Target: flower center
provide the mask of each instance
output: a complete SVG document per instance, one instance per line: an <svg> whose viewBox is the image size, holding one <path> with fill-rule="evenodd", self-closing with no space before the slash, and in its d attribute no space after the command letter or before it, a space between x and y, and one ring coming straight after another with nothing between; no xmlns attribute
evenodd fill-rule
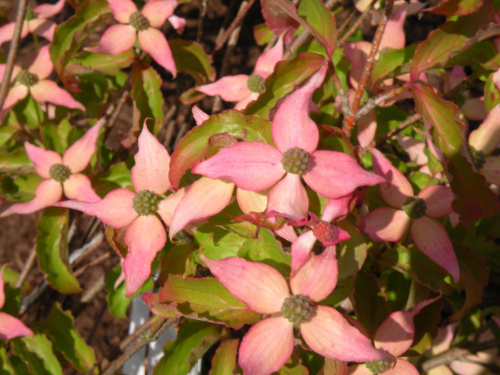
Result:
<svg viewBox="0 0 500 375"><path fill-rule="evenodd" d="M286 172L296 174L302 175L307 169L310 163L309 154L304 150L297 147L293 147L295 148L288 149L283 155L281 162L283 167Z"/></svg>
<svg viewBox="0 0 500 375"><path fill-rule="evenodd" d="M136 193L133 199L132 206L136 212L140 215L147 216L145 215L150 215L157 211L159 198L156 194L148 190L143 190L137 193Z"/></svg>
<svg viewBox="0 0 500 375"><path fill-rule="evenodd" d="M312 230L314 235L319 241L326 242L332 241L338 234L336 228L329 223L323 220L320 221L314 225Z"/></svg>
<svg viewBox="0 0 500 375"><path fill-rule="evenodd" d="M366 368L373 374L380 374L385 372L389 370L392 366L392 361L391 361L387 359L383 360L377 360L365 363Z"/></svg>
<svg viewBox="0 0 500 375"><path fill-rule="evenodd" d="M265 78L257 74L251 74L248 79L247 84L248 89L252 92L257 93L263 93L265 90Z"/></svg>
<svg viewBox="0 0 500 375"><path fill-rule="evenodd" d="M470 151L470 155L472 159L473 163L477 170L479 170L483 167L486 162L486 155L481 151L471 148Z"/></svg>
<svg viewBox="0 0 500 375"><path fill-rule="evenodd" d="M29 21L36 18L36 14L35 14L30 6L27 6L26 8L25 17L25 21Z"/></svg>
<svg viewBox="0 0 500 375"><path fill-rule="evenodd" d="M143 14L139 12L135 12L130 15L129 20L129 24L133 27L138 31L142 31L147 30L150 26L150 22Z"/></svg>
<svg viewBox="0 0 500 375"><path fill-rule="evenodd" d="M282 304L281 311L284 317L295 325L298 325L307 321L311 318L312 312L312 307L310 303L307 298L301 295L294 295L286 298Z"/></svg>
<svg viewBox="0 0 500 375"><path fill-rule="evenodd" d="M407 199L407 200L403 205L403 209L406 214L411 218L414 219L418 219L424 216L426 211L426 206L425 202L422 198L416 197L411 197Z"/></svg>
<svg viewBox="0 0 500 375"><path fill-rule="evenodd" d="M68 179L71 174L71 173L70 169L66 166L62 164L55 164L51 166L49 170L49 174L50 178L58 182L62 183Z"/></svg>
<svg viewBox="0 0 500 375"><path fill-rule="evenodd" d="M29 87L35 85L39 80L37 75L31 73L27 70L22 70L17 76L16 78L17 82L18 82L23 85Z"/></svg>

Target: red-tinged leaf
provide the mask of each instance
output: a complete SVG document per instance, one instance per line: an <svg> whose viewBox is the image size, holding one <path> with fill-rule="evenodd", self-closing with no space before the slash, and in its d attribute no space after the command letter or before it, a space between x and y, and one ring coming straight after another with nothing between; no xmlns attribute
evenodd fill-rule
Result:
<svg viewBox="0 0 500 375"><path fill-rule="evenodd" d="M336 360L328 358L325 358L325 363L324 365L318 374L319 375L347 375L347 362L342 361L340 360Z"/></svg>
<svg viewBox="0 0 500 375"><path fill-rule="evenodd" d="M276 372L276 375L308 375L309 371L307 367L302 364L299 354L295 350L292 355L288 361Z"/></svg>
<svg viewBox="0 0 500 375"><path fill-rule="evenodd" d="M290 15L296 13L296 9L294 4L281 0L261 0L262 13L267 25L275 35L281 35L285 32L287 32L285 39L285 44L290 44L293 39L293 34L298 27L299 23L296 18Z"/></svg>
<svg viewBox="0 0 500 375"><path fill-rule="evenodd" d="M5 375L15 375L16 373L14 368L10 362L5 348L4 347L0 347L0 374Z"/></svg>
<svg viewBox="0 0 500 375"><path fill-rule="evenodd" d="M201 100L201 99L206 95L196 90L196 86L183 92L179 98L179 101L184 104L192 104L197 102Z"/></svg>
<svg viewBox="0 0 500 375"><path fill-rule="evenodd" d="M467 15L472 13L476 11L482 4L484 0L444 0L437 5L424 11L436 14L444 15L449 17L454 16L458 16Z"/></svg>
<svg viewBox="0 0 500 375"><path fill-rule="evenodd" d="M485 40L474 44L469 48L453 57L448 61L447 66L454 66L458 65L465 66L470 66L475 71L487 70L490 71L497 71L500 67L500 55L493 41L491 40Z"/></svg>
<svg viewBox="0 0 500 375"><path fill-rule="evenodd" d="M230 327L238 329L245 324L253 324L260 320L260 315L248 309L243 303L238 300L215 278L205 278L201 279L187 278L183 278L177 275L170 275L167 281L159 293L159 301L162 303L168 303L175 302L178 310L180 314L188 317L220 324L220 322Z"/></svg>
<svg viewBox="0 0 500 375"><path fill-rule="evenodd" d="M460 221L463 226L468 226L480 218L497 215L500 209L498 199L486 185L483 176L475 172L471 164L464 155L467 151L463 139L464 125L456 119L457 107L452 103L437 97L431 88L415 84L412 89L417 111L422 117L433 142L440 151L439 159L450 182L451 188L457 196L453 203L453 208L460 216Z"/></svg>
<svg viewBox="0 0 500 375"><path fill-rule="evenodd" d="M268 121L256 116L246 116L235 110L229 110L216 115L210 116L210 118L202 124L189 131L177 146L172 154L169 175L170 181L173 187L177 188L182 177L186 171L197 163L201 162L206 153L209 140L212 135L225 132L239 139L246 141L258 141L273 144L270 131L271 125Z"/></svg>
<svg viewBox="0 0 500 375"><path fill-rule="evenodd" d="M120 257L125 258L128 253L128 246L125 244L124 239L126 228L115 229L109 226L105 225L105 232L106 238L109 244L116 252Z"/></svg>
<svg viewBox="0 0 500 375"><path fill-rule="evenodd" d="M415 352L421 354L428 350L432 343L432 340L436 337L438 330L438 324L441 319L441 312L443 305L442 299L439 299L425 307L414 317L415 335L412 347L409 350L409 352Z"/></svg>
<svg viewBox="0 0 500 375"><path fill-rule="evenodd" d="M209 375L234 375L236 371L237 365L236 360L238 351L239 343L240 339L230 339L222 341L219 347L218 347L212 360L212 366Z"/></svg>
<svg viewBox="0 0 500 375"><path fill-rule="evenodd" d="M358 229L358 228L346 220L341 221L341 222L334 224L348 232L351 238L338 244L337 247L338 269L339 273L337 278L344 279L349 276L354 275L360 270L366 259L367 253L367 247L363 236Z"/></svg>
<svg viewBox="0 0 500 375"><path fill-rule="evenodd" d="M63 375L63 371L59 362L52 350L52 345L45 335L39 333L32 337L24 337L12 341L12 349L14 353L21 357L24 363L28 366L30 374L35 375Z"/></svg>
<svg viewBox="0 0 500 375"><path fill-rule="evenodd" d="M198 247L193 244L187 244L181 243L168 249L166 256L161 259L161 274L159 280L160 285L164 284L169 274L174 274L186 276L194 276L197 269L197 264L194 260L194 254Z"/></svg>
<svg viewBox="0 0 500 375"><path fill-rule="evenodd" d="M145 293L141 296L144 302L154 315L163 318L177 318L182 315L182 314L177 311L176 303L167 304L163 304L159 302L159 295L156 293L151 293L147 292L149 293Z"/></svg>
<svg viewBox="0 0 500 375"><path fill-rule="evenodd" d="M36 239L36 250L38 257L40 270L46 275L47 281L53 288L64 294L79 293L81 289L77 279L72 273L71 267L68 260L68 246L67 239L69 215L66 208L51 207L46 209L38 221L37 226L38 233Z"/></svg>
<svg viewBox="0 0 500 375"><path fill-rule="evenodd" d="M129 67L135 61L137 56L134 50L132 49L118 55L100 54L92 53L84 51L70 61L66 67L66 73L72 75L89 73L93 71L98 71L105 74L113 76L121 70Z"/></svg>
<svg viewBox="0 0 500 375"><path fill-rule="evenodd" d="M254 26L253 31L254 38L259 46L262 46L266 44L270 41L274 34L273 33L268 26L264 23L265 24L261 24Z"/></svg>
<svg viewBox="0 0 500 375"><path fill-rule="evenodd" d="M202 47L197 42L178 39L168 41L172 52L177 70L187 73L193 77L197 85L202 85L206 83L214 81L216 74L215 70L211 64L211 59L204 51Z"/></svg>
<svg viewBox="0 0 500 375"><path fill-rule="evenodd" d="M421 72L435 67L444 65L454 55L470 47L470 43L480 41L477 35L481 28L493 21L494 11L492 5L493 1L485 1L478 11L472 14L460 17L455 21L449 21L444 25L438 29L430 33L427 39L417 47L410 71L412 81L418 79Z"/></svg>

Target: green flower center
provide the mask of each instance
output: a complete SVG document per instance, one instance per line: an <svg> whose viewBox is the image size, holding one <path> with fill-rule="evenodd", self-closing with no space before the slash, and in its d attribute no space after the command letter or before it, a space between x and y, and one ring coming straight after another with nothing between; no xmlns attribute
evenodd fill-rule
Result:
<svg viewBox="0 0 500 375"><path fill-rule="evenodd" d="M326 241L332 241L335 237L337 234L337 232L333 226L329 223L325 221L322 220L320 221L314 225L312 230L315 237L319 240L323 242Z"/></svg>
<svg viewBox="0 0 500 375"><path fill-rule="evenodd" d="M284 317L295 325L298 325L307 321L311 318L312 312L312 307L308 299L301 295L294 295L286 298L282 304L281 311Z"/></svg>
<svg viewBox="0 0 500 375"><path fill-rule="evenodd" d="M144 216L153 214L157 211L158 207L159 196L152 192L148 190L143 190L137 193L136 193L133 199L132 206L137 213Z"/></svg>
<svg viewBox="0 0 500 375"><path fill-rule="evenodd" d="M297 147L293 147L295 148L288 149L283 155L281 162L283 167L286 172L296 174L302 175L306 171L310 164L309 155L306 151Z"/></svg>
<svg viewBox="0 0 500 375"><path fill-rule="evenodd" d="M265 90L265 78L257 74L251 74L248 79L247 84L248 89L252 92L257 93L263 93Z"/></svg>
<svg viewBox="0 0 500 375"><path fill-rule="evenodd" d="M412 197L407 199L407 200L403 205L403 209L406 214L411 218L414 219L418 219L424 216L426 211L426 206L425 202L422 198L416 197Z"/></svg>
<svg viewBox="0 0 500 375"><path fill-rule="evenodd" d="M29 87L35 85L39 80L37 75L31 73L27 70L22 70L17 76L16 78L17 82L18 82L23 85Z"/></svg>
<svg viewBox="0 0 500 375"><path fill-rule="evenodd" d="M36 18L36 14L35 14L30 6L27 6L26 8L25 17L25 21L29 21Z"/></svg>
<svg viewBox="0 0 500 375"><path fill-rule="evenodd" d="M50 178L58 182L62 183L68 179L70 177L71 173L70 169L66 166L62 164L55 164L51 166L49 170L49 174Z"/></svg>
<svg viewBox="0 0 500 375"><path fill-rule="evenodd" d="M368 362L365 363L366 368L373 374L378 374L383 373L389 370L392 366L392 361L391 361L387 359L385 360L379 360Z"/></svg>
<svg viewBox="0 0 500 375"><path fill-rule="evenodd" d="M136 13L131 14L129 20L129 24L133 27L138 31L142 31L147 30L150 26L150 22L143 14L139 12L134 12Z"/></svg>
<svg viewBox="0 0 500 375"><path fill-rule="evenodd" d="M481 151L470 148L470 155L472 159L473 163L477 170L479 170L483 167L486 162L486 155Z"/></svg>

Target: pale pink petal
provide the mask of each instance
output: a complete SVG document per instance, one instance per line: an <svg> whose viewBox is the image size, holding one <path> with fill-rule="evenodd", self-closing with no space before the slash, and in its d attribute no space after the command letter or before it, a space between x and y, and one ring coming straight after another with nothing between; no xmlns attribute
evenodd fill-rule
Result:
<svg viewBox="0 0 500 375"><path fill-rule="evenodd" d="M55 22L45 19L39 18L38 19L34 19L27 22L28 27L30 32L38 36L41 36L48 40L52 42L54 33L57 26Z"/></svg>
<svg viewBox="0 0 500 375"><path fill-rule="evenodd" d="M392 164L388 159L384 157L382 153L376 149L372 149L373 170L379 175L385 178L388 183L380 185L380 192L385 202L395 208L401 208L408 198L413 196L413 189L411 185L404 175L396 168Z"/></svg>
<svg viewBox="0 0 500 375"><path fill-rule="evenodd" d="M336 199L350 194L357 188L363 186L372 186L386 181L383 178L365 170L359 166L355 159L341 152L327 151L315 151L310 157L310 165L307 171L303 175L304 181L315 191L327 198Z"/></svg>
<svg viewBox="0 0 500 375"><path fill-rule="evenodd" d="M205 112L195 105L192 108L192 113L194 120L195 118L196 125L201 125L204 121L208 120L210 116L207 114Z"/></svg>
<svg viewBox="0 0 500 375"><path fill-rule="evenodd" d="M357 138L359 143L362 148L366 148L374 139L377 127L377 119L375 110L372 110L365 115L360 118L357 122L358 131Z"/></svg>
<svg viewBox="0 0 500 375"><path fill-rule="evenodd" d="M238 204L242 211L247 214L251 212L264 212L266 209L268 201L269 189L262 191L258 192L248 191L241 189L237 188L236 193Z"/></svg>
<svg viewBox="0 0 500 375"><path fill-rule="evenodd" d="M53 180L43 180L37 187L35 191L35 197L32 201L24 203L18 203L11 206L0 215L1 218L12 214L28 214L33 213L42 209L53 205L61 199L63 190L61 184Z"/></svg>
<svg viewBox="0 0 500 375"><path fill-rule="evenodd" d="M309 104L312 98L314 92L323 82L327 69L326 60L321 68L310 78L308 83L290 95L279 107L274 118L272 125L272 137L278 149L282 152L292 148L297 147L311 153L316 149L319 137L319 132L317 126L309 116Z"/></svg>
<svg viewBox="0 0 500 375"><path fill-rule="evenodd" d="M6 24L1 27L0 28L0 46L4 43L8 41L12 40L14 33L16 23L12 22ZM28 35L29 31L27 27L26 26L26 22L24 22L21 35L21 39ZM0 78L0 80L3 76L3 73Z"/></svg>
<svg viewBox="0 0 500 375"><path fill-rule="evenodd" d="M182 34L184 31L186 24L186 19L179 17L175 15L171 15L173 16L168 17L168 20L173 27L179 34Z"/></svg>
<svg viewBox="0 0 500 375"><path fill-rule="evenodd" d="M253 375L268 375L280 369L290 357L292 353L294 345L293 324L282 317L271 317L263 320L252 326L243 338L240 346L238 362L243 370L244 374Z"/></svg>
<svg viewBox="0 0 500 375"><path fill-rule="evenodd" d="M266 78L272 74L274 70L276 64L283 59L283 38L281 35L278 40L274 46L270 50L262 52L260 56L257 60L253 73L259 75L264 78Z"/></svg>
<svg viewBox="0 0 500 375"><path fill-rule="evenodd" d="M108 0L109 5L112 13L114 17L118 22L123 23L128 23L130 17L133 13L138 12L136 5L130 0Z"/></svg>
<svg viewBox="0 0 500 375"><path fill-rule="evenodd" d="M215 155L192 168L192 173L204 175L213 179L220 178L227 178L244 190L257 191L265 190L275 184L285 173L281 164L282 154L275 148L267 144L260 142L241 142L239 143L222 149Z"/></svg>
<svg viewBox="0 0 500 375"><path fill-rule="evenodd" d="M413 320L413 316L410 312L396 311L391 314L378 328L374 337L375 346L388 352L397 357L400 356L410 348L414 338L415 330Z"/></svg>
<svg viewBox="0 0 500 375"><path fill-rule="evenodd" d="M240 258L232 257L219 260L209 259L202 255L199 256L217 278L221 284L225 286L235 297L244 303L252 310L258 313L265 314L271 314L280 312L284 299L290 295L287 283L281 274L269 265L257 262L251 262Z"/></svg>
<svg viewBox="0 0 500 375"><path fill-rule="evenodd" d="M98 196L93 189L90 181L88 177L82 174L73 174L63 183L63 187L64 193L67 198L72 200L76 200L86 202L96 202L101 200L101 197Z"/></svg>
<svg viewBox="0 0 500 375"><path fill-rule="evenodd" d="M335 246L327 246L320 255L312 254L303 266L299 269L295 275L290 278L290 286L294 295L302 295L315 302L319 302L329 296L336 286L338 272Z"/></svg>
<svg viewBox="0 0 500 375"><path fill-rule="evenodd" d="M165 23L166 19L172 16L173 12L177 5L177 0L164 0L160 1L148 1L144 6L140 12L149 20L151 26L157 28L161 27Z"/></svg>
<svg viewBox="0 0 500 375"><path fill-rule="evenodd" d="M131 171L131 178L134 189L138 192L142 190L148 190L160 195L166 192L170 186L170 182L168 177L169 171L170 157L166 149L149 131L145 121L141 133L138 140L138 151L134 158L135 164Z"/></svg>
<svg viewBox="0 0 500 375"><path fill-rule="evenodd" d="M360 42L348 43L343 43L344 51L346 57L351 64L350 82L355 89L357 88L362 75L363 70L366 62L367 57L371 49L371 42L361 41Z"/></svg>
<svg viewBox="0 0 500 375"><path fill-rule="evenodd" d="M410 224L410 219L404 211L395 209L390 207L380 207L371 212L365 219L365 232L369 234L370 238L375 241L383 241L396 242L402 239L403 237L408 231Z"/></svg>
<svg viewBox="0 0 500 375"><path fill-rule="evenodd" d="M487 182L491 184L496 184L494 185L500 186L500 157L495 156L493 157L487 157L486 162L479 172L485 177Z"/></svg>
<svg viewBox="0 0 500 375"><path fill-rule="evenodd" d="M464 67L460 66L454 66L448 73L445 77L445 80L443 84L443 91L447 93L457 86L457 85L461 83L467 79L467 75L465 73Z"/></svg>
<svg viewBox="0 0 500 375"><path fill-rule="evenodd" d="M292 243L291 250L292 259L291 262L291 269L290 276L294 277L298 271L310 257L311 251L316 241L317 240L312 231L309 230L302 234Z"/></svg>
<svg viewBox="0 0 500 375"><path fill-rule="evenodd" d="M16 84L9 91L5 100L2 110L3 111L10 109L12 107L27 96L29 91L27 86Z"/></svg>
<svg viewBox="0 0 500 375"><path fill-rule="evenodd" d="M135 194L131 191L123 188L119 188L109 193L100 201L91 203L75 201L74 200L61 202L56 205L60 207L65 207L82 211L88 215L95 216L105 224L117 228L121 228L130 224L138 215L132 206L132 201Z"/></svg>
<svg viewBox="0 0 500 375"><path fill-rule="evenodd" d="M49 44L41 48L36 58L30 66L28 70L30 72L38 77L38 79L42 80L48 77L51 73L53 69L53 65L50 58L49 49Z"/></svg>
<svg viewBox="0 0 500 375"><path fill-rule="evenodd" d="M251 92L248 96L241 100L236 103L234 109L238 110L242 110L246 108L247 107L249 103L254 101L258 98L260 94L259 93Z"/></svg>
<svg viewBox="0 0 500 375"><path fill-rule="evenodd" d="M95 53L117 55L131 49L134 45L137 38L136 34L137 34L136 30L130 25L124 25L120 24L111 26L106 30L100 40L98 45L94 47L88 48L85 50Z"/></svg>
<svg viewBox="0 0 500 375"><path fill-rule="evenodd" d="M348 371L347 374L350 375L373 375L373 373L369 370L367 369L365 364L353 364L348 367Z"/></svg>
<svg viewBox="0 0 500 375"><path fill-rule="evenodd" d="M297 239L297 235L293 227L286 223L280 228L275 230L276 235L277 235L292 243ZM269 218L269 222L275 221L275 218Z"/></svg>
<svg viewBox="0 0 500 375"><path fill-rule="evenodd" d="M33 163L36 173L42 177L46 179L50 178L49 171L51 167L55 164L61 164L63 163L62 159L60 155L54 151L44 149L40 147L34 145L28 142L25 142L24 146L29 159Z"/></svg>
<svg viewBox="0 0 500 375"><path fill-rule="evenodd" d="M173 221L175 209L184 196L187 190L186 187L183 187L173 194L171 194L167 197L159 202L157 212L160 216L165 224L169 227L171 227Z"/></svg>
<svg viewBox="0 0 500 375"><path fill-rule="evenodd" d="M177 206L175 210L169 233L170 238L183 229L189 224L195 222L205 221L212 216L220 212L230 203L234 189L234 184L224 179L211 179L206 177L202 177L191 185Z"/></svg>
<svg viewBox="0 0 500 375"><path fill-rule="evenodd" d="M14 64L11 76L11 82L13 82L19 73L21 70L22 72L22 67L19 66ZM4 77L6 68L6 64L0 64L0 82L2 82Z"/></svg>
<svg viewBox="0 0 500 375"><path fill-rule="evenodd" d="M487 113L484 101L484 97L477 97L473 98L467 99L461 109L466 118L475 121L483 121L487 117L488 113Z"/></svg>
<svg viewBox="0 0 500 375"><path fill-rule="evenodd" d="M472 131L469 136L469 145L475 149L484 152L486 155L492 152L500 142L500 104L497 104L490 112L482 124L477 129Z"/></svg>
<svg viewBox="0 0 500 375"><path fill-rule="evenodd" d="M5 265L6 264L2 265L0 272L0 309L4 306L5 300L5 296L4 287L5 285L3 277L4 268L7 266Z"/></svg>
<svg viewBox="0 0 500 375"><path fill-rule="evenodd" d="M38 7L33 8L33 12L41 18L48 18L53 16L57 14L62 11L63 8L65 3L65 0L59 0L59 1L53 4L43 4L36 6Z"/></svg>
<svg viewBox="0 0 500 375"><path fill-rule="evenodd" d="M395 136L394 138L399 144L408 154L410 161L411 161L419 165L426 165L428 162L428 158L424 151L425 149L425 143L416 139L412 137L406 136Z"/></svg>
<svg viewBox="0 0 500 375"><path fill-rule="evenodd" d="M309 204L307 193L298 174L287 173L284 178L275 185L271 190L268 197L268 203L267 212L271 212L275 211L284 215L288 218L295 219L300 219L306 217L308 212Z"/></svg>
<svg viewBox="0 0 500 375"><path fill-rule="evenodd" d="M177 72L175 63L170 48L164 35L158 30L153 28L149 28L146 30L138 32L138 38L140 47L146 52L160 65L168 71L175 77Z"/></svg>
<svg viewBox="0 0 500 375"><path fill-rule="evenodd" d="M419 192L418 197L424 199L426 206L426 210L425 214L428 216L437 218L438 217L443 217L447 216L453 212L452 203L455 197L451 189L451 188L440 185L432 185L425 188Z"/></svg>
<svg viewBox="0 0 500 375"><path fill-rule="evenodd" d="M332 222L333 220L346 215L350 212L350 205L352 200L354 199L352 195L348 195L337 199L331 199L326 205L323 211L322 216L322 220L329 222Z"/></svg>
<svg viewBox="0 0 500 375"><path fill-rule="evenodd" d="M62 106L73 109L79 109L83 111L86 110L84 106L73 98L68 92L58 86L55 82L47 80L41 80L36 84L30 87L30 92L35 100L40 103L48 102L53 104Z"/></svg>
<svg viewBox="0 0 500 375"><path fill-rule="evenodd" d="M77 173L82 171L88 164L95 151L96 143L100 128L104 120L101 120L91 128L78 140L63 153L63 164L69 167L72 173Z"/></svg>
<svg viewBox="0 0 500 375"><path fill-rule="evenodd" d="M196 87L196 90L210 96L214 96L219 95L223 100L231 102L240 101L248 97L251 93L247 86L248 75L244 75L240 74L242 75L228 76L224 77L215 82L209 84L203 85Z"/></svg>
<svg viewBox="0 0 500 375"><path fill-rule="evenodd" d="M389 370L383 373L386 375L419 375L419 373L415 366L409 362L401 358L397 358L396 361L395 366L389 369Z"/></svg>
<svg viewBox="0 0 500 375"><path fill-rule="evenodd" d="M395 7L394 11L391 15L387 23L386 28L379 46L379 51L381 51L385 48L396 49L400 49L405 47L405 34L403 26L405 22L406 16L406 6L402 6L398 7Z"/></svg>
<svg viewBox="0 0 500 375"><path fill-rule="evenodd" d="M9 340L16 337L24 336L28 336L33 337L33 332L28 328L18 319L4 312L0 312L0 339L5 340Z"/></svg>
<svg viewBox="0 0 500 375"><path fill-rule="evenodd" d="M319 354L329 358L351 362L361 362L393 358L390 354L376 349L372 345L369 339L365 336L356 328L350 325L344 317L337 311L331 307L323 306L317 306L313 315L310 320L300 325L300 329L302 336L311 349Z"/></svg>
<svg viewBox="0 0 500 375"><path fill-rule="evenodd" d="M160 220L154 215L148 215L144 216L140 216L130 224L126 231L124 240L128 247L128 253L123 263L123 270L125 275L126 285L126 297L130 297L137 292L142 285L149 277L151 273L151 265L157 253L162 249L166 242L167 236L164 228Z"/></svg>
<svg viewBox="0 0 500 375"><path fill-rule="evenodd" d="M454 252L452 244L444 227L436 220L424 216L420 219L414 220L411 226L411 232L413 240L418 249L450 274L455 282L459 282L460 274L458 262Z"/></svg>

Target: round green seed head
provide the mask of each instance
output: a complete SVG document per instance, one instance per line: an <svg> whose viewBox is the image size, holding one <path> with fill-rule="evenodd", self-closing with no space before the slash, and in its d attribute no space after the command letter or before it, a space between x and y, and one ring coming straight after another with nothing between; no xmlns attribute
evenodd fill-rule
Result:
<svg viewBox="0 0 500 375"><path fill-rule="evenodd" d="M29 21L35 18L36 18L36 14L35 14L30 6L27 6L26 8L25 17L25 21Z"/></svg>
<svg viewBox="0 0 500 375"><path fill-rule="evenodd" d="M366 368L373 374L381 374L387 371L391 368L393 364L392 361L388 360L379 360L368 362L365 363Z"/></svg>
<svg viewBox="0 0 500 375"><path fill-rule="evenodd" d="M310 164L309 155L306 151L297 147L287 150L283 155L281 162L283 167L286 172L296 174L302 175L306 171Z"/></svg>
<svg viewBox="0 0 500 375"><path fill-rule="evenodd" d="M257 93L263 93L265 90L265 79L261 76L257 74L251 74L248 79L247 84L248 89L252 92Z"/></svg>
<svg viewBox="0 0 500 375"><path fill-rule="evenodd" d="M68 179L70 177L71 173L70 169L66 166L62 164L55 164L51 166L49 170L49 174L50 178L58 182L62 183Z"/></svg>
<svg viewBox="0 0 500 375"><path fill-rule="evenodd" d="M307 321L311 318L312 312L312 307L308 299L301 295L294 295L286 298L282 304L281 311L284 317L295 325L298 325Z"/></svg>
<svg viewBox="0 0 500 375"><path fill-rule="evenodd" d="M33 74L26 70L22 70L17 76L16 78L17 82L18 82L23 85L29 87L35 85L39 80L37 75Z"/></svg>
<svg viewBox="0 0 500 375"><path fill-rule="evenodd" d="M135 211L140 215L144 216L153 214L157 211L159 198L156 194L148 190L143 190L137 193L136 193L133 199L132 205Z"/></svg>
<svg viewBox="0 0 500 375"><path fill-rule="evenodd" d="M143 14L139 12L136 12L131 14L129 20L129 24L133 27L138 31L142 31L147 30L150 26L150 22Z"/></svg>
<svg viewBox="0 0 500 375"><path fill-rule="evenodd" d="M486 161L486 156L483 151L472 149L471 147L470 151L470 155L472 159L473 163L477 170L479 170L485 165Z"/></svg>
<svg viewBox="0 0 500 375"><path fill-rule="evenodd" d="M403 209L408 216L413 219L418 219L424 216L426 212L426 206L425 202L422 198L416 197L411 197L407 199L407 200L403 205Z"/></svg>

